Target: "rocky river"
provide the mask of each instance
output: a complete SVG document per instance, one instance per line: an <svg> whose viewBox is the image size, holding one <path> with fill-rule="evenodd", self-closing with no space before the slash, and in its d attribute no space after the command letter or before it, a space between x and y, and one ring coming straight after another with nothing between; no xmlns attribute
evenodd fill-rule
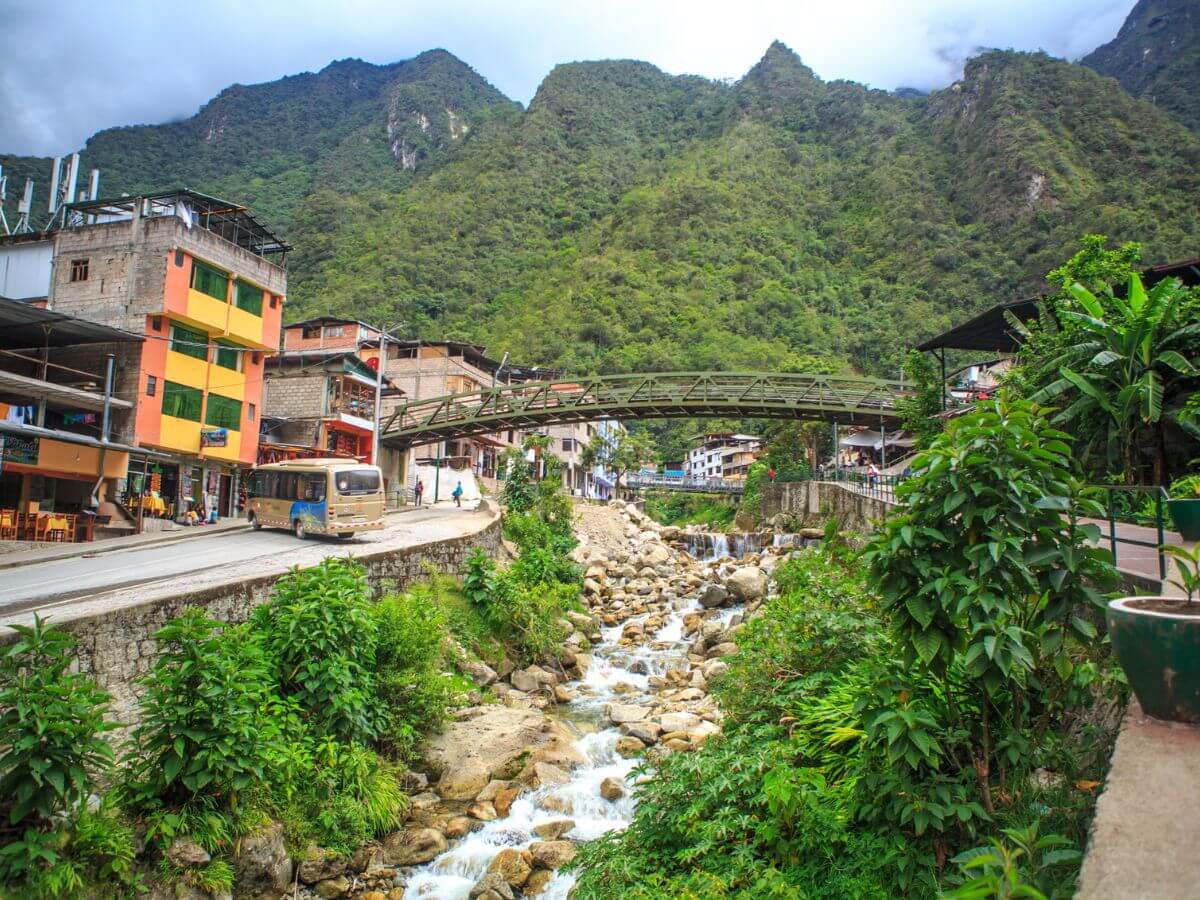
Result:
<svg viewBox="0 0 1200 900"><path fill-rule="evenodd" d="M576 513L577 560L585 571L583 599L589 611L569 614L570 633L556 659L501 673L477 664L471 675L499 701L464 709L428 744L423 774L413 776L410 821L335 879L300 875L319 896L356 896L371 900L544 897L568 898L575 876L561 869L574 858L578 844L627 826L634 812L634 771L641 761L693 750L721 731L721 712L708 692L709 681L728 667L722 658L736 651L737 632L766 596L771 569L800 541L791 537L702 535L656 524L630 504L581 505Z"/></svg>

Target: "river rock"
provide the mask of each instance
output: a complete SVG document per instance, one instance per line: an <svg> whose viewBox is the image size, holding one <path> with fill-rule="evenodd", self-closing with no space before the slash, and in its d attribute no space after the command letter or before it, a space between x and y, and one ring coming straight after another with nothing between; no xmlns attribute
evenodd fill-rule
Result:
<svg viewBox="0 0 1200 900"><path fill-rule="evenodd" d="M717 584L708 584L700 592L698 599L702 607L706 608L715 608L724 604L728 597L729 593L727 589Z"/></svg>
<svg viewBox="0 0 1200 900"><path fill-rule="evenodd" d="M530 876L522 888L522 895L526 897L531 897L540 895L545 889L549 882L555 877L555 873L551 870L547 869L536 869Z"/></svg>
<svg viewBox="0 0 1200 900"><path fill-rule="evenodd" d="M528 878L532 870L531 857L528 851L520 851L510 847L501 850L488 866L488 872L499 874L506 881L509 886L516 888L521 886Z"/></svg>
<svg viewBox="0 0 1200 900"><path fill-rule="evenodd" d="M513 778L531 761L542 761L568 766L583 763L583 758L566 728L537 710L488 704L463 711L462 718L448 723L442 731L431 738L426 747L425 762L430 769L439 774L438 791L448 799L473 799L491 780Z"/></svg>
<svg viewBox="0 0 1200 900"><path fill-rule="evenodd" d="M529 781L532 788L555 786L567 783L571 779L566 771L550 763L538 762L534 764Z"/></svg>
<svg viewBox="0 0 1200 900"><path fill-rule="evenodd" d="M705 661L701 667L701 671L706 681L713 679L725 673L729 670L729 664L720 659L710 659Z"/></svg>
<svg viewBox="0 0 1200 900"><path fill-rule="evenodd" d="M389 835L383 840L383 860L390 865L401 866L419 865L428 862L448 848L448 842L440 830L426 827L410 827Z"/></svg>
<svg viewBox="0 0 1200 900"><path fill-rule="evenodd" d="M477 801L468 807L466 812L469 816L482 822L493 821L498 817L498 811L493 802L487 801Z"/></svg>
<svg viewBox="0 0 1200 900"><path fill-rule="evenodd" d="M697 727L701 721L700 717L692 713L686 712L664 713L658 720L665 732L686 732Z"/></svg>
<svg viewBox="0 0 1200 900"><path fill-rule="evenodd" d="M178 868L187 868L205 865L211 861L211 855L196 842L185 838L179 838L172 842L166 853L166 858L170 863Z"/></svg>
<svg viewBox="0 0 1200 900"><path fill-rule="evenodd" d="M546 841L555 841L572 830L575 826L574 820L568 819L563 819L544 823L534 826L533 831L535 835Z"/></svg>
<svg viewBox="0 0 1200 900"><path fill-rule="evenodd" d="M339 876L347 870L348 862L346 858L329 849L311 846L300 864L298 874L300 881L310 885Z"/></svg>
<svg viewBox="0 0 1200 900"><path fill-rule="evenodd" d="M558 794L550 794L542 799L541 804L544 809L569 815L574 814L574 808L573 801L568 797Z"/></svg>
<svg viewBox="0 0 1200 900"><path fill-rule="evenodd" d="M492 802L498 816L505 819L509 815L513 803L520 793L520 789L516 787L512 787L499 791Z"/></svg>
<svg viewBox="0 0 1200 900"><path fill-rule="evenodd" d="M606 717L614 724L620 724L643 721L647 716L649 711L644 707L628 704L620 704L610 703L605 706Z"/></svg>
<svg viewBox="0 0 1200 900"><path fill-rule="evenodd" d="M472 831L473 827L473 819L467 816L457 816L450 819L446 824L443 830L445 835L449 839L455 839L464 837Z"/></svg>
<svg viewBox="0 0 1200 900"><path fill-rule="evenodd" d="M344 876L337 876L337 877L321 881L314 885L314 890L319 896L325 900L342 897L349 893L351 886L350 880Z"/></svg>
<svg viewBox="0 0 1200 900"><path fill-rule="evenodd" d="M506 780L492 779L479 793L475 798L477 801L493 801L499 792L510 787L512 783Z"/></svg>
<svg viewBox="0 0 1200 900"><path fill-rule="evenodd" d="M266 896L273 892L282 893L290 886L293 874L293 863L284 841L282 823L273 822L267 826L244 837L236 844L235 864L235 888L238 896Z"/></svg>
<svg viewBox="0 0 1200 900"><path fill-rule="evenodd" d="M477 660L466 660L460 663L460 668L479 686L487 686L492 684L497 680L498 676L497 672L489 666L482 662Z"/></svg>
<svg viewBox="0 0 1200 900"><path fill-rule="evenodd" d="M469 894L469 898L479 898L479 900L513 900L514 893L511 887L501 874L489 871L473 886Z"/></svg>
<svg viewBox="0 0 1200 900"><path fill-rule="evenodd" d="M707 650L705 656L710 659L735 654L739 648L736 643L725 641Z"/></svg>
<svg viewBox="0 0 1200 900"><path fill-rule="evenodd" d="M647 745L655 743L662 731L661 726L653 722L644 721L640 722L625 723L620 726L623 734L636 738Z"/></svg>
<svg viewBox="0 0 1200 900"><path fill-rule="evenodd" d="M534 842L528 847L536 866L546 869L557 869L571 861L576 856L576 848L570 841L562 840L542 841Z"/></svg>
<svg viewBox="0 0 1200 900"><path fill-rule="evenodd" d="M755 566L743 566L736 569L726 580L726 586L736 602L747 603L760 599L764 596L767 585L767 579L762 570Z"/></svg>
<svg viewBox="0 0 1200 900"><path fill-rule="evenodd" d="M624 784L618 779L611 777L607 777L601 782L600 789L601 796L607 801L614 802L624 796L626 792Z"/></svg>
<svg viewBox="0 0 1200 900"><path fill-rule="evenodd" d="M626 758L632 757L645 750L647 744L635 737L629 736L622 736L616 741L615 748L617 753Z"/></svg>

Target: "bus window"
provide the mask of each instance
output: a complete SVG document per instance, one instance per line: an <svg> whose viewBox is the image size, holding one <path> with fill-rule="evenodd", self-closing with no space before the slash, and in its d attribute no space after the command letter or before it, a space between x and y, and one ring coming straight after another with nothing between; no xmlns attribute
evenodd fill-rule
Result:
<svg viewBox="0 0 1200 900"><path fill-rule="evenodd" d="M318 475L309 475L301 477L301 492L303 496L299 499L315 502L321 501L325 499L325 486L326 478L324 474Z"/></svg>
<svg viewBox="0 0 1200 900"><path fill-rule="evenodd" d="M380 491L380 473L373 469L362 469L360 470L350 470L337 472L335 476L336 487L339 494L347 495L376 493Z"/></svg>

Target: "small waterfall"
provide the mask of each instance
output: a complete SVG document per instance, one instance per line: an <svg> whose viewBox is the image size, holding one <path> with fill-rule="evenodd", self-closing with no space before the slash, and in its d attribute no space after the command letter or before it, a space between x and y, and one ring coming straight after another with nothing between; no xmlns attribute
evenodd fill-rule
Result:
<svg viewBox="0 0 1200 900"><path fill-rule="evenodd" d="M686 548L691 555L702 562L710 562L726 557L738 559L754 553L758 553L767 547L799 547L806 546L810 543L796 534L773 534L769 532L732 532L728 533L693 532L683 535Z"/></svg>

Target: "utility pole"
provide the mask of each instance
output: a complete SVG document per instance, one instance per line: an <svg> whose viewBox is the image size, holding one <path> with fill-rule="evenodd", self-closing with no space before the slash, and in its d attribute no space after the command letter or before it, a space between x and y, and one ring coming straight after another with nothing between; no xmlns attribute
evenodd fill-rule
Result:
<svg viewBox="0 0 1200 900"><path fill-rule="evenodd" d="M384 371L386 360L386 344L387 332L381 329L379 341L379 355L377 359L376 376L376 392L374 400L374 424L371 461L373 465L379 466L381 415L382 409L381 405Z"/></svg>

